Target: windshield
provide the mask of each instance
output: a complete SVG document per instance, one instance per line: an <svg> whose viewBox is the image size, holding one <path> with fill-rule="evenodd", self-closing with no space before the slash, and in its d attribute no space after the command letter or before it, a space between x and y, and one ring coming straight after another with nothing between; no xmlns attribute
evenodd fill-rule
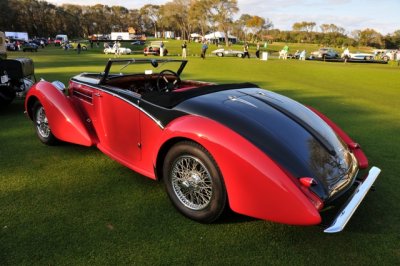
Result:
<svg viewBox="0 0 400 266"><path fill-rule="evenodd" d="M148 75L160 72L167 69L171 70L180 75L183 69L187 62L186 60L153 59L122 59L120 60L116 59L114 60L110 60L108 63L104 73L104 77L105 79L110 76L121 75L125 75L144 74Z"/></svg>

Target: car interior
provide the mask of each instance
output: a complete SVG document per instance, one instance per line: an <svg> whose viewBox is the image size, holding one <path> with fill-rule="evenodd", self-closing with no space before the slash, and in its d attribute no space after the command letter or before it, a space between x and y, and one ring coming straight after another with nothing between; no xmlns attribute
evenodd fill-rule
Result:
<svg viewBox="0 0 400 266"><path fill-rule="evenodd" d="M165 70L159 73L149 74L124 75L122 76L112 76L104 82L104 85L115 87L132 91L141 95L143 95L149 92L177 92L194 88L205 86L213 85L213 83L196 81L190 80L181 80L179 76L174 72L170 70Z"/></svg>
<svg viewBox="0 0 400 266"><path fill-rule="evenodd" d="M160 72L153 72L153 70L147 70L134 74L131 72L116 74L109 74L112 61L103 73L98 74L88 73L84 73L77 76L71 80L98 86L104 89L124 97L140 97L144 100L168 108L170 108L187 99L217 91L241 88L259 87L256 85L247 83L243 84L224 84L218 85L214 83L191 80L181 80L180 75L186 62L184 62L177 72L170 69L162 68L158 69L159 65L164 65L162 61L144 61L150 64ZM123 69L136 61L134 60L127 60L119 62L126 64L117 70L125 70ZM180 61L173 61L180 64ZM133 63L132 66L138 66Z"/></svg>

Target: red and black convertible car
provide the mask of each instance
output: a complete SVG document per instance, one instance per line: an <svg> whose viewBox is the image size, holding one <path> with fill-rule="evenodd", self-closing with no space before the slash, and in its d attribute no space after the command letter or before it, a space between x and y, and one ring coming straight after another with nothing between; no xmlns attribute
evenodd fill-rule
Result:
<svg viewBox="0 0 400 266"><path fill-rule="evenodd" d="M262 89L251 83L217 85L212 83L180 79L180 75L188 61L183 60L111 59L102 73L83 73L72 78L66 91L62 83L42 81L35 84L27 95L25 104L26 112L33 121L39 139L48 146L61 141L88 146L95 146L108 156L135 171L152 179L162 179L173 205L187 217L200 222L214 222L227 207L238 213L261 219L296 225L321 225L321 214L323 210L346 198L325 232L338 232L342 230L375 181L381 171L376 167L368 168L368 161L358 144L328 118L316 110L276 93Z"/></svg>

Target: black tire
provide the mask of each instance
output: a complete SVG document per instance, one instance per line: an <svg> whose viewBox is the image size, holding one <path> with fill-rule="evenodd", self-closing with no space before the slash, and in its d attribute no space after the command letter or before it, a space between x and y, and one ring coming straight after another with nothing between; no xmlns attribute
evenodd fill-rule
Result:
<svg viewBox="0 0 400 266"><path fill-rule="evenodd" d="M243 58L243 54L242 53L238 53L237 56L237 57L242 58Z"/></svg>
<svg viewBox="0 0 400 266"><path fill-rule="evenodd" d="M218 53L217 54L218 57L223 57L224 55L224 54L220 52Z"/></svg>
<svg viewBox="0 0 400 266"><path fill-rule="evenodd" d="M54 145L58 143L59 141L53 134L51 131L50 126L49 128L47 117L44 108L41 104L40 102L36 102L33 107L32 109L33 111L33 115L32 119L34 124L36 133L38 137L41 142L47 145Z"/></svg>
<svg viewBox="0 0 400 266"><path fill-rule="evenodd" d="M210 223L218 219L223 212L226 206L227 199L225 186L219 169L213 158L205 148L193 142L188 141L184 141L176 144L169 150L165 158L163 169L163 178L166 188L169 197L176 209L189 218L196 221L204 223Z"/></svg>

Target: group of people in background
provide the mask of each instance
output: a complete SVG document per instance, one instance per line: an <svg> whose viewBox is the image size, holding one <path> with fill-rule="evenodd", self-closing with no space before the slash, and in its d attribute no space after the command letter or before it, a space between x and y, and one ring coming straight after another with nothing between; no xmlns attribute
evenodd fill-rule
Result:
<svg viewBox="0 0 400 266"><path fill-rule="evenodd" d="M396 54L397 66L400 66L400 48L399 48Z"/></svg>
<svg viewBox="0 0 400 266"><path fill-rule="evenodd" d="M285 60L288 58L294 58L300 60L306 60L306 50L303 49L302 51L298 50L293 55L289 53L289 46L286 44L279 52L279 59ZM206 53L209 47L207 41L203 39L201 46L201 53L200 55L202 59L206 59ZM119 41L115 41L112 47L115 52L114 57L120 57L120 49L121 45ZM242 58L250 58L249 47L248 41L243 44L243 54ZM393 51L391 59L397 61L397 65L400 66L400 49L396 50L398 51ZM342 57L345 63L350 59L350 52L347 46L342 53ZM181 44L182 54L182 58L185 59L187 58L187 41L185 41ZM256 50L255 54L256 58L260 58L260 54L261 48L260 42L256 42ZM164 42L160 42L160 56L163 56L165 47ZM76 49L79 55L81 53L82 47L80 42L78 42ZM110 47L108 43L104 41L104 48ZM68 43L64 45L64 49L68 49L69 47ZM263 48L267 48L267 43L265 43ZM91 48L93 44L91 40Z"/></svg>
<svg viewBox="0 0 400 266"><path fill-rule="evenodd" d="M121 52L120 54L120 49L121 45L119 41L114 41L113 45L112 46L112 47L114 51L114 56L115 58L120 56ZM110 44L108 42L104 42L103 47L104 45L104 49L109 48L110 48Z"/></svg>
<svg viewBox="0 0 400 266"><path fill-rule="evenodd" d="M306 51L304 48L302 51L298 50L297 49L294 55L289 54L289 46L287 45L286 44L280 52L279 53L279 57L277 58L285 60L289 58L289 57L292 58L301 60L305 60L306 58Z"/></svg>

